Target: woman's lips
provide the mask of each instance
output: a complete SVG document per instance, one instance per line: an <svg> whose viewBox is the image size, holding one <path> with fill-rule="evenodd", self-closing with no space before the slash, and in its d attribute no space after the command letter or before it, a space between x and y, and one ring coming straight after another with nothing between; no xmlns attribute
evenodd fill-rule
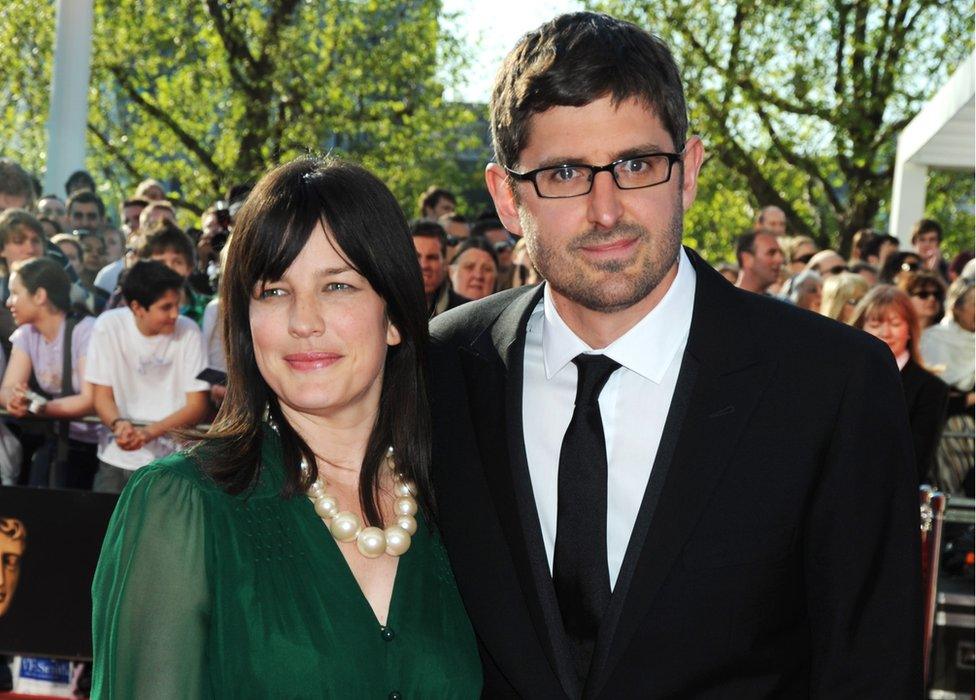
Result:
<svg viewBox="0 0 976 700"><path fill-rule="evenodd" d="M284 357L285 362L293 369L301 371L310 371L324 368L330 366L342 358L342 355L336 353L322 352L308 352L289 354Z"/></svg>

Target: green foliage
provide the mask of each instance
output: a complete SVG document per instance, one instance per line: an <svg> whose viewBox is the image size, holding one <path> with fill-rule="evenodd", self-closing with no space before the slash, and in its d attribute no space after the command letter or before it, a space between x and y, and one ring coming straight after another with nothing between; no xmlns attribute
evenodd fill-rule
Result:
<svg viewBox="0 0 976 700"><path fill-rule="evenodd" d="M971 173L948 171L931 171L927 187L926 217L939 221L943 228L942 250L949 259L959 252L974 249L974 231L976 231L976 216L974 216L974 202L976 202L976 187Z"/></svg>
<svg viewBox="0 0 976 700"><path fill-rule="evenodd" d="M469 174L453 155L478 147L480 140L468 128L478 116L467 107L444 102L437 66L446 66L448 80L457 76L467 60L458 43L439 27L440 0L236 0L96 0L89 113L89 155L87 164L112 200L119 201L145 176L177 183L183 207L198 213L235 182L252 182L274 165L305 154L329 153L361 162L386 181L410 215L418 194L434 181L445 186L465 185ZM6 96L0 139L7 154L36 171L43 171L48 90L53 41L53 3L46 3L41 13L32 0L7 0L0 12L0 56L0 65L17 67L0 75L0 97Z"/></svg>

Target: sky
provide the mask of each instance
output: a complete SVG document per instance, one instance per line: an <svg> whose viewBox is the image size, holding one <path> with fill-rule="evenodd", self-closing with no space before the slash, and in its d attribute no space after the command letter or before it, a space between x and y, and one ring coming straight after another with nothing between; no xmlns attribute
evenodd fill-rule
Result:
<svg viewBox="0 0 976 700"><path fill-rule="evenodd" d="M443 12L458 14L457 21L446 26L452 27L463 36L471 48L474 59L466 77L466 85L456 86L453 91L449 90L448 97L468 102L488 102L492 82L496 71L504 57L522 35L559 14L580 9L581 3L577 0L443 0Z"/></svg>

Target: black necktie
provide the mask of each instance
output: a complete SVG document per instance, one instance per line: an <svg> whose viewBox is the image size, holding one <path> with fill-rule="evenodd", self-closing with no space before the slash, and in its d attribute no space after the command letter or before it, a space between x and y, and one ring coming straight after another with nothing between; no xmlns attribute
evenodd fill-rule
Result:
<svg viewBox="0 0 976 700"><path fill-rule="evenodd" d="M557 524L553 569L553 579L565 630L577 652L577 669L581 679L586 679L601 619L611 594L607 557L607 459L605 439L598 398L609 377L621 365L602 355L580 354L573 361L579 370L574 412L563 439L559 458Z"/></svg>

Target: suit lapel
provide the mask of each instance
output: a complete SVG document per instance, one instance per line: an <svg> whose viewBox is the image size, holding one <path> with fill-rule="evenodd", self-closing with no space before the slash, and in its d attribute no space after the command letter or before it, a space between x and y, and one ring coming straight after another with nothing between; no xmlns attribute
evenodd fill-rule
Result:
<svg viewBox="0 0 976 700"><path fill-rule="evenodd" d="M596 697L649 609L698 520L724 470L729 454L762 393L770 368L758 352L746 327L746 315L737 292L692 251L688 251L697 273L695 301L691 329L662 438L614 592L600 632L584 697Z"/></svg>
<svg viewBox="0 0 976 700"><path fill-rule="evenodd" d="M568 697L579 697L581 690L575 675L552 584L526 459L522 421L522 391L523 357L527 322L543 293L541 287L519 297L503 311L487 333L478 338L467 348L462 349L461 360L468 385L475 431L488 485L516 570L516 574L534 626L554 672Z"/></svg>

